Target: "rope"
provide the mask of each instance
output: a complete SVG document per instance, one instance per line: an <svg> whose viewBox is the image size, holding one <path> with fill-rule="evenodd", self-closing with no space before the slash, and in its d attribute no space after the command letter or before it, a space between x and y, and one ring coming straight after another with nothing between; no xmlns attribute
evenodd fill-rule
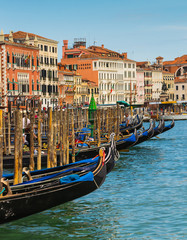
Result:
<svg viewBox="0 0 187 240"><path fill-rule="evenodd" d="M2 191L1 190L0 195L5 191L5 186Z"/></svg>

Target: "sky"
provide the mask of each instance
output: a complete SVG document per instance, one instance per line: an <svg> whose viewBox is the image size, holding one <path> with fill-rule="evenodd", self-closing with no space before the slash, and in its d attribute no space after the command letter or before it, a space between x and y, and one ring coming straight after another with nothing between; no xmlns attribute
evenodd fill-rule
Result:
<svg viewBox="0 0 187 240"><path fill-rule="evenodd" d="M3 29L4 33L8 33L11 31L23 31L33 33L41 36L59 41L58 48L59 61L62 55L62 50L63 40L69 40L69 46L73 45L74 38L86 38L87 47L94 45L101 46L102 43L107 48L121 53L127 51L128 58L137 61L149 61L154 62L156 57L161 56L166 60L172 60L177 57L187 54L187 0L181 0L112 0L34 0L30 1L22 0L10 0L8 1L0 0L0 29Z"/></svg>

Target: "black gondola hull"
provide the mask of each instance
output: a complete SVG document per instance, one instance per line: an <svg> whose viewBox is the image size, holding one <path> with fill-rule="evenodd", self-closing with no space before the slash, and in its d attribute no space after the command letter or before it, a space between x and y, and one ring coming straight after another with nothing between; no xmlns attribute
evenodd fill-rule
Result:
<svg viewBox="0 0 187 240"><path fill-rule="evenodd" d="M94 177L94 181L86 181L74 183L65 186L61 185L55 186L37 191L33 191L23 194L19 194L8 197L4 197L0 199L0 224L7 222L25 217L45 210L67 202L83 196L88 194L92 192L102 185L105 180L107 172L105 163L97 172Z"/></svg>

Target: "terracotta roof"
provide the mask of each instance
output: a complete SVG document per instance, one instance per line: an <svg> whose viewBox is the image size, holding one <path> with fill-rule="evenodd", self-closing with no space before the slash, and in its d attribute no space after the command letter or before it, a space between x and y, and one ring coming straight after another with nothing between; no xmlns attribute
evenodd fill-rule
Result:
<svg viewBox="0 0 187 240"><path fill-rule="evenodd" d="M143 61L141 62L136 62L136 66L141 66L139 67L143 66L142 67L146 65L150 65L150 62L148 61Z"/></svg>
<svg viewBox="0 0 187 240"><path fill-rule="evenodd" d="M155 59L162 59L164 58L160 56Z"/></svg>
<svg viewBox="0 0 187 240"><path fill-rule="evenodd" d="M108 49L97 46L91 46L87 48L82 48L82 47L71 49L65 50L65 54L71 53L75 53L80 52L80 56L79 56L81 59L86 58L99 58L108 59L123 60L135 62L136 61L132 61L134 60L124 58L122 54L116 52Z"/></svg>
<svg viewBox="0 0 187 240"><path fill-rule="evenodd" d="M175 59L171 61L167 61L163 62L163 64L164 66L169 65L179 65L177 64L182 65L187 64L187 55L183 55L183 56L175 58Z"/></svg>
<svg viewBox="0 0 187 240"><path fill-rule="evenodd" d="M33 48L37 50L39 50L38 47L35 46L22 43L13 42L7 41L2 41L4 42L0 42L0 44L3 44L4 43L8 45L15 45L19 47L20 46L21 47L32 48L33 50Z"/></svg>
<svg viewBox="0 0 187 240"><path fill-rule="evenodd" d="M175 74L167 71L162 70L164 71L162 71L163 73L164 74L173 75Z"/></svg>
<svg viewBox="0 0 187 240"><path fill-rule="evenodd" d="M13 32L12 34L14 39L25 39L28 33L28 37L31 38L35 38L35 36L38 38L49 40L55 41L54 40L43 37L32 33L29 33L21 31L16 31L18 32ZM6 34L3 36L8 37L9 37L9 34Z"/></svg>
<svg viewBox="0 0 187 240"><path fill-rule="evenodd" d="M187 78L179 79L180 78L175 78L174 82L177 83L187 83Z"/></svg>

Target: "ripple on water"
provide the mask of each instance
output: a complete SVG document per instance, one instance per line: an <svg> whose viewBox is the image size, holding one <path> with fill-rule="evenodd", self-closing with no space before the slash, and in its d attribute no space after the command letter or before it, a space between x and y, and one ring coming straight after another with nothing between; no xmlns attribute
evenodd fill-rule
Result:
<svg viewBox="0 0 187 240"><path fill-rule="evenodd" d="M187 145L187 121L182 122L177 122L175 128L153 139L134 147L128 152L120 152L120 158L117 163L114 170L108 175L106 181L100 189L84 197L35 215L7 224L0 226L0 233L1 239L32 239L62 239L68 240L72 239L99 240L133 239L137 240L142 239L187 239L187 189L186 185L187 181L186 167Z"/></svg>

